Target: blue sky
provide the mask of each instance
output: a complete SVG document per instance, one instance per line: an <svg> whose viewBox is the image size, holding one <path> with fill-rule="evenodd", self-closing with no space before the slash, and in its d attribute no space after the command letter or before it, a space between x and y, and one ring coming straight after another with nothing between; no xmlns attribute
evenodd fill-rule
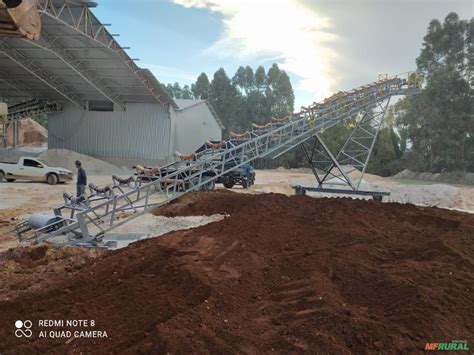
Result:
<svg viewBox="0 0 474 355"><path fill-rule="evenodd" d="M121 34L118 40L121 45L132 47L128 52L132 58L140 58L138 65L151 69L161 83L191 84L201 72L206 72L210 79L218 68L223 67L231 78L239 65L263 66L267 69L276 61L290 76L295 92L297 108L323 98L336 91L349 89L376 80L380 73L396 74L414 69L416 57L419 53L428 22L433 18L443 19L450 11L455 11L465 20L473 16L473 0L240 0L99 0L99 6L93 11L103 23L112 23L109 32Z"/></svg>

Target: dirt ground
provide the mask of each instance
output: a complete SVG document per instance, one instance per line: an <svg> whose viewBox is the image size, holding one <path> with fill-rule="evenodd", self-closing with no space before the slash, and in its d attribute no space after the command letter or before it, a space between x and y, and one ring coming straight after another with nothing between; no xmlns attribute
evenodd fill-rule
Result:
<svg viewBox="0 0 474 355"><path fill-rule="evenodd" d="M75 194L76 187L74 183L70 183L60 184L52 186L44 183L18 181L13 183L0 182L0 251L13 247L19 246L14 233L15 225L20 221L26 218L33 213L39 213L52 214L52 210L64 203L63 192L69 192ZM97 184L110 184L111 178L107 176L90 176L89 179Z"/></svg>
<svg viewBox="0 0 474 355"><path fill-rule="evenodd" d="M469 212L474 212L474 186L470 185L453 185L414 180L387 178L383 178L375 175L365 174L360 188L362 190L388 191L392 195L388 197L384 197L384 202L389 202L410 203L419 205L432 206L459 210ZM289 196L295 193L292 186L296 185L309 186L315 186L316 181L309 169L296 169L288 170L280 168L273 170L267 170L257 171L257 176L256 183L251 189L252 191L266 193L271 192L282 193ZM335 197L327 194L311 193L310 196L321 197ZM360 175L357 173L351 173L350 175L354 182ZM332 188L341 188L341 186L333 185Z"/></svg>
<svg viewBox="0 0 474 355"><path fill-rule="evenodd" d="M0 353L192 353L396 353L422 352L426 343L464 339L472 346L474 330L472 315L474 283L474 215L441 209L338 198L324 199L276 194L254 195L217 191L189 195L155 212L160 215L177 216L228 214L223 220L190 230L172 232L161 237L145 240L116 251L95 251L71 248L55 249L44 247L11 250L0 255L0 323L7 326L0 328ZM78 338L38 339L39 331L62 330L59 328L40 328L37 320L87 319L96 321L93 329L107 332L107 338ZM33 321L33 336L28 340L14 337L14 321L26 318Z"/></svg>
<svg viewBox="0 0 474 355"><path fill-rule="evenodd" d="M61 184L52 187L46 184L25 182L16 182L14 183L0 183L0 251L18 246L13 230L16 223L35 212L51 214L53 209L63 203L62 192L75 193L75 183ZM474 212L474 187L468 186L437 184L426 184L416 181L402 181L391 178L382 178L374 175L366 174L362 185L363 189L371 189L383 191L389 191L393 194L383 201L409 203L455 209ZM232 191L248 193L281 193L290 196L294 194L293 185L315 186L315 179L308 169L285 170L281 168L273 170L258 170L256 176L256 183L250 188L245 190L237 186ZM99 186L103 186L111 183L111 176L97 175L91 175L88 180ZM136 231L141 232L143 222L139 220L126 225L125 231ZM319 197L324 195L311 192L310 196Z"/></svg>

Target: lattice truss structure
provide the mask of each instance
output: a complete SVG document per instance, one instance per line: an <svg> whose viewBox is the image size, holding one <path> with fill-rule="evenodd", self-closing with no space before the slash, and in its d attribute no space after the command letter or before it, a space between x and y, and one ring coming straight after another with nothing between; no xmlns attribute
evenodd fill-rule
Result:
<svg viewBox="0 0 474 355"><path fill-rule="evenodd" d="M326 184L347 186L355 191L359 189L376 141L379 132L382 127L385 115L390 101L390 97L382 102L377 102L374 106L360 112L355 117L355 125L349 136L336 155L333 154L322 139L320 133L316 133L313 138L301 144L304 155L307 160L318 183L318 187L322 188ZM361 171L356 180L351 179L350 174L355 171Z"/></svg>
<svg viewBox="0 0 474 355"><path fill-rule="evenodd" d="M86 108L88 100L108 101L113 103L117 109L124 109L126 102L159 103L165 105L173 105L173 103L156 79L148 70L139 68L135 63L136 59L130 58L126 52L127 47L121 47L115 39L119 35L109 33L107 28L110 24L101 23L90 10L98 4L92 1L78 0L39 0L38 8L41 18L41 37L37 40L7 37L0 38L0 97L12 104L39 98L52 102L68 102L80 108Z"/></svg>
<svg viewBox="0 0 474 355"><path fill-rule="evenodd" d="M53 224L35 231L34 239L41 240L60 234L71 233L79 237L82 242L97 241L107 232L159 206L167 203L189 192L198 190L210 184L220 177L258 158L270 157L275 158L294 148L312 141L312 149L304 148L318 180L321 184L330 176L337 176L347 183L354 190L358 188L360 181L352 181L342 169L342 164L354 164L354 168L358 168L364 170L388 105L388 100L395 95L407 95L419 91L406 78L395 77L383 79L352 91L338 94L320 103L315 104L299 112L264 126L254 125L252 130L238 136L231 144L212 146L198 154L194 153L188 158L160 168L151 182L136 185L120 194L115 194L94 203L66 205L56 210L56 216L65 217ZM356 125L351 135L338 154L334 157L325 146L320 137L321 132L333 126L353 119L358 116ZM322 160L315 160L315 151L325 154L330 159ZM72 211L70 215L63 216L64 209Z"/></svg>
<svg viewBox="0 0 474 355"><path fill-rule="evenodd" d="M67 103L86 110L90 101L103 101L113 103L116 110L125 110L125 102L144 103L158 103L166 106L175 105L149 70L139 68L126 52L128 47L121 47L115 39L119 34L110 34L107 28L110 24L101 23L91 11L98 3L84 0L38 0L38 9L41 20L41 34L38 38L32 39L13 37L0 37L0 100L9 103L9 113L7 122L1 125L0 144L6 145L5 131L12 125L14 134L14 143L16 136L16 121L23 118L58 112Z"/></svg>

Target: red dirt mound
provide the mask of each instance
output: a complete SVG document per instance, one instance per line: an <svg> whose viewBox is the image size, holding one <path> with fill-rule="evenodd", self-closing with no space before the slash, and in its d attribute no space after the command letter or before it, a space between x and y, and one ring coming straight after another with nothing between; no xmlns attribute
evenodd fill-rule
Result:
<svg viewBox="0 0 474 355"><path fill-rule="evenodd" d="M314 199L306 196L256 195L217 192L190 195L156 212L165 215L231 213L225 220L191 230L174 232L158 238L136 243L125 249L106 253L52 287L28 292L0 303L0 330L0 352L43 352L66 353L86 352L173 353L208 352L282 353L297 352L320 353L416 352L424 350L425 343L465 339L473 346L474 323L471 314L474 283L474 216L453 211L348 199ZM93 319L97 323L94 329L107 331L108 339L37 339L39 319ZM30 341L14 338L14 320L27 318L33 321L35 334Z"/></svg>
<svg viewBox="0 0 474 355"><path fill-rule="evenodd" d="M36 292L40 289L45 289L55 284L66 276L70 276L80 270L89 260L102 254L103 250L90 250L78 248L49 248L45 246L32 247L34 248L22 247L13 249L0 253L0 301L12 299L29 292Z"/></svg>

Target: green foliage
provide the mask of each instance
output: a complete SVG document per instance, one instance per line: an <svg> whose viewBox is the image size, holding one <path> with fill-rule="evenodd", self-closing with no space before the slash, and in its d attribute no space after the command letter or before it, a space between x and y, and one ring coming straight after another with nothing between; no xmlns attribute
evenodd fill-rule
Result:
<svg viewBox="0 0 474 355"><path fill-rule="evenodd" d="M181 98L184 99L193 99L193 94L189 86L190 85L184 85L181 91Z"/></svg>
<svg viewBox="0 0 474 355"><path fill-rule="evenodd" d="M181 88L180 83L169 84L165 87L170 96L177 99L209 99L228 131L244 132L249 129L252 123L263 124L267 123L272 116L283 117L294 110L294 94L289 77L284 71L280 70L277 64L273 64L267 74L263 66L259 66L255 71L249 66L240 66L231 80L223 68L221 68L215 72L211 82L205 73L201 73L195 82L190 87L186 85Z"/></svg>
<svg viewBox="0 0 474 355"><path fill-rule="evenodd" d="M268 103L270 107L270 111L278 116L285 116L288 112L289 108L293 109L294 105L294 93L288 76L285 72L280 70L277 64L273 64L271 68L268 70L265 94L268 99Z"/></svg>
<svg viewBox="0 0 474 355"><path fill-rule="evenodd" d="M328 148L335 157L341 148L350 134L355 125L354 119L350 121L343 124L336 125L322 132L321 137L325 143Z"/></svg>
<svg viewBox="0 0 474 355"><path fill-rule="evenodd" d="M181 99L182 97L182 90L179 83L177 82L173 83L175 84L168 84L165 88L168 94L172 97L176 99Z"/></svg>
<svg viewBox="0 0 474 355"><path fill-rule="evenodd" d="M185 85L181 88L180 84L176 81L173 85L169 84L165 87L166 90L170 96L176 99L193 99L194 95L189 85Z"/></svg>
<svg viewBox="0 0 474 355"><path fill-rule="evenodd" d="M474 171L474 115L473 106L474 32L474 19L461 20L456 13L449 13L442 23L436 18L429 23L420 54L415 60L423 85L421 94L402 99L389 108L385 126L380 130L367 171L383 176L392 175L406 168L416 171L431 172L462 171ZM179 98L209 99L229 131L242 132L248 130L252 123L265 124L272 117L283 117L294 110L294 94L289 76L274 63L266 73L264 66L259 66L255 71L249 66L240 66L230 79L222 68L216 71L211 83L204 72L191 87L168 84L166 88L172 97ZM350 120L344 124L335 126L321 133L323 139L333 154L337 154L354 127L356 121ZM275 161L260 161L256 163L257 167L273 167L277 166L294 167L307 166L301 149L294 149Z"/></svg>
<svg viewBox="0 0 474 355"><path fill-rule="evenodd" d="M417 67L424 80L424 87L420 95L405 98L397 103L393 109L401 139L401 149L405 154L402 160L405 166L411 170L436 173L447 171L474 171L474 141L473 83L472 74L474 61L473 57L474 51L472 42L474 29L474 22L472 18L469 22L460 20L456 13L451 13L446 16L443 24L434 19L430 22L421 53L417 60Z"/></svg>
<svg viewBox="0 0 474 355"><path fill-rule="evenodd" d="M468 58L468 52L472 52L472 40L470 44L469 35L472 30L472 18L470 24L466 21L460 20L457 14L453 12L447 15L442 25L439 20L435 19L431 21L424 39L422 50L420 55L416 61L418 69L423 76L427 78L435 75L438 70L443 69L459 72L464 77L469 69L469 62L473 60Z"/></svg>
<svg viewBox="0 0 474 355"><path fill-rule="evenodd" d="M401 165L399 160L401 156L401 152L399 146L400 139L393 129L393 127L387 127L380 130L374 148L369 164L367 168L367 172L382 176L390 176L398 173L401 169Z"/></svg>
<svg viewBox="0 0 474 355"><path fill-rule="evenodd" d="M215 74L211 83L210 100L214 108L226 127L229 129L235 129L239 130L248 128L243 119L244 110L242 97L227 75L224 69L220 68Z"/></svg>
<svg viewBox="0 0 474 355"><path fill-rule="evenodd" d="M263 66L259 66L256 71L255 74L255 84L256 88L258 91L262 91L266 85L267 79L264 67Z"/></svg>
<svg viewBox="0 0 474 355"><path fill-rule="evenodd" d="M210 83L208 78L206 74L205 73L201 73L197 79L196 83L192 84L191 86L191 90L193 94L194 98L199 99L207 100L209 98L210 94Z"/></svg>
<svg viewBox="0 0 474 355"><path fill-rule="evenodd" d="M48 127L48 116L45 114L40 114L31 118L35 120L38 122L38 123L47 129Z"/></svg>

